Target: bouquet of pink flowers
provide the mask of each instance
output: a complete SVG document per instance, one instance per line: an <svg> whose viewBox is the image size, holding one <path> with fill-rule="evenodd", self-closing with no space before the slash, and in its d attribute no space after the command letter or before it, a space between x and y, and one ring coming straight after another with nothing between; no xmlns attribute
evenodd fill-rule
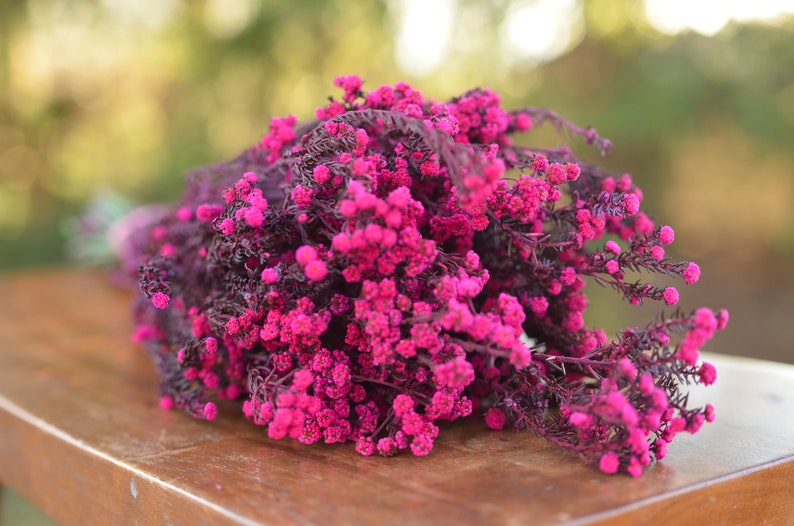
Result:
<svg viewBox="0 0 794 526"><path fill-rule="evenodd" d="M697 282L701 271L695 263L669 261L664 248L675 240L673 228L657 225L640 209L642 194L628 175L617 177L576 158L568 147L548 149L517 145L511 138L545 122L606 152L611 144L592 130L578 127L546 109L504 110L495 92L477 88L447 102L434 102L404 83L365 92L358 76L337 78L344 95L316 111L316 120L300 127L294 117L273 118L268 135L234 160L188 174L183 200L150 229L139 276L143 296L135 303L136 339L146 345L160 372L163 408L178 407L199 418L216 418L214 398L242 400L242 413L275 439L290 438L309 444L353 441L361 455L393 455L406 448L416 455L428 455L439 432L439 422L481 413L489 428L529 429L610 473L622 470L638 476L680 431L693 433L714 417L713 407L687 408L687 383L711 384L717 376L713 365L699 362L699 348L727 323L728 313L701 308L690 314L675 311L640 328L626 329L614 339L584 323L588 280L610 287L634 305L650 299L675 306L680 295L675 287L658 287L637 279L641 270Z"/></svg>

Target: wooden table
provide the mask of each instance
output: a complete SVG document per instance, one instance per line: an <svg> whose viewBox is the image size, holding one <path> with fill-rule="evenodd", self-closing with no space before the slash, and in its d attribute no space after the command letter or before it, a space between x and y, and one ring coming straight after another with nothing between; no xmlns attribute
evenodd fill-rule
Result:
<svg viewBox="0 0 794 526"><path fill-rule="evenodd" d="M488 431L479 419L446 426L430 457L363 458L350 445L312 446L268 439L263 430L246 421L234 406L224 406L216 422L195 421L181 412L163 412L158 406L157 375L144 350L130 342L129 294L110 285L100 273L69 269L8 275L0 279L0 479L63 524L546 524L681 524L794 524L794 366L715 355L707 356L718 366L719 380L713 387L693 392L694 401L712 401L718 410L718 419L695 436L680 436L670 447L669 457L637 480L624 475L606 476L528 433Z"/></svg>

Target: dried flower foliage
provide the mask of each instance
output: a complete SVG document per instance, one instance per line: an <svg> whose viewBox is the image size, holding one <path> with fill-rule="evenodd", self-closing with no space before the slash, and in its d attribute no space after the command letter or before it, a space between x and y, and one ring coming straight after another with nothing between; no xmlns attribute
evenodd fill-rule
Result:
<svg viewBox="0 0 794 526"><path fill-rule="evenodd" d="M391 455L408 448L417 456L430 453L441 422L483 412L488 427L529 429L610 473L623 469L636 477L654 458L661 459L678 431L695 432L714 417L713 407L688 408L685 386L693 382L714 383L715 367L699 361L699 348L727 323L727 312L702 308L690 314L675 312L639 328L626 329L615 340L584 324L586 278L611 287L632 304L654 299L672 305L680 298L677 289L635 281L638 270L696 281L701 271L695 263L669 261L663 248L674 241L673 228L656 225L640 208L642 194L627 175L616 177L575 157L568 146L551 150L516 145L511 138L545 122L606 152L610 142L544 109L503 110L497 94L482 88L438 104L404 83L365 92L358 76L336 79L345 94L317 111L317 120L298 129L295 117L273 118L268 135L233 161L190 173L182 201L150 231L140 271L142 296L136 304L136 339L145 343L161 374L164 407L176 406L199 418L216 418L214 398L243 399L243 413L275 439L288 437L309 444L354 441L360 454Z"/></svg>

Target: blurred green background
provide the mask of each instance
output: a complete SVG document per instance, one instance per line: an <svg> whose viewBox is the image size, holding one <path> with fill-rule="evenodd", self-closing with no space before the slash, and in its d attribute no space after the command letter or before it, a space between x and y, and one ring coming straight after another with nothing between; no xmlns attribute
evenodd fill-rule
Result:
<svg viewBox="0 0 794 526"><path fill-rule="evenodd" d="M615 144L613 153L601 162L614 171L631 173L645 193L645 210L678 231L672 257L697 260L705 273L700 284L682 288L683 306L729 307L733 322L712 346L712 350L794 362L794 275L794 4L785 1L647 0L289 0L257 2L252 0L0 0L0 269L61 263L67 258L58 225L108 189L142 202L175 200L181 190L181 175L186 169L231 157L264 134L271 116L292 113L305 120L332 93L335 75L359 73L370 89L404 79L435 99L447 98L479 85L502 92L506 107L548 106L579 124L594 126ZM590 322L614 330L647 321L659 306L639 311L615 302L610 293L591 286Z"/></svg>

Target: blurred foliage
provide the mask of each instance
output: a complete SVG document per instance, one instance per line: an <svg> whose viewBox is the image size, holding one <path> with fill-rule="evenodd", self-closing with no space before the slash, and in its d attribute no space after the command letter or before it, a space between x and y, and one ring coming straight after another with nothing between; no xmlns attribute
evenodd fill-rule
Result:
<svg viewBox="0 0 794 526"><path fill-rule="evenodd" d="M647 194L646 207L679 228L682 251L744 265L779 257L794 258L794 214L789 204L794 196L794 24L790 18L771 24L731 24L712 38L689 32L671 36L655 31L646 19L642 2L631 0L572 0L567 46L559 56L547 62L508 54L504 36L525 0L448 0L454 11L444 59L420 76L397 59L407 0L361 2L357 0L254 1L118 0L0 0L0 268L62 260L64 247L55 227L61 217L78 212L93 196L112 189L142 201L172 200L178 195L184 170L234 155L264 133L270 116L293 113L304 119L334 91L331 80L338 74L359 73L370 87L405 79L436 98L450 97L470 87L487 85L503 93L506 105L548 105L576 122L594 125L615 143L614 153L602 162L616 171L630 171Z"/></svg>

